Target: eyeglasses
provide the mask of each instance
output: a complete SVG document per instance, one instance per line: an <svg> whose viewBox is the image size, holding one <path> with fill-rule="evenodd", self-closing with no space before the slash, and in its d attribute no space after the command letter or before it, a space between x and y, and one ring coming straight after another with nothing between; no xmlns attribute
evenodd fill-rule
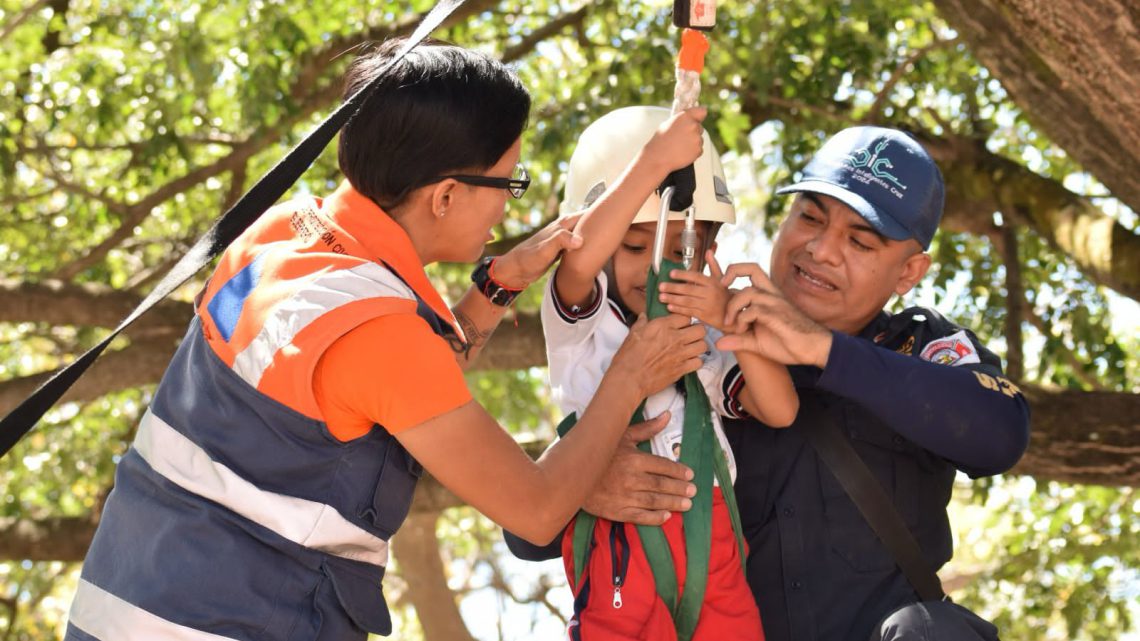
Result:
<svg viewBox="0 0 1140 641"><path fill-rule="evenodd" d="M436 180L452 179L462 183L474 186L495 188L507 190L513 198L521 198L529 188L530 182L530 176L521 163L516 165L514 173L511 178L493 177L478 175L450 175L440 176Z"/></svg>

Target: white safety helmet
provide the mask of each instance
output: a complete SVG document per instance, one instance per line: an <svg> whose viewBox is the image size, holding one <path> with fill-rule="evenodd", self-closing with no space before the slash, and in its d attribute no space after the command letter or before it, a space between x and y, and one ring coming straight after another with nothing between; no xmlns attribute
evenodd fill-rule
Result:
<svg viewBox="0 0 1140 641"><path fill-rule="evenodd" d="M577 146L570 159L564 198L559 213L564 217L588 207L619 177L657 130L671 115L670 110L664 107L634 106L615 110L601 117L586 128L579 138ZM696 220L718 223L735 223L735 210L718 153L706 130L703 134L703 152L694 164L696 184L693 200ZM660 208L660 196L656 192L647 198L632 223L657 222ZM684 219L684 210L670 212L670 220Z"/></svg>

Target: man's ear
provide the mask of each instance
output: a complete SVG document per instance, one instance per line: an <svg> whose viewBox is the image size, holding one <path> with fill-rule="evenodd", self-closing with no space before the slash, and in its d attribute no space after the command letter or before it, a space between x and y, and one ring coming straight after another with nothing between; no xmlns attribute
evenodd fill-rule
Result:
<svg viewBox="0 0 1140 641"><path fill-rule="evenodd" d="M454 202L459 192L458 188L459 183L452 179L445 179L436 184L431 193L431 197L430 201L433 218L441 218L454 209Z"/></svg>
<svg viewBox="0 0 1140 641"><path fill-rule="evenodd" d="M931 265L932 261L930 255L922 251L918 251L905 259L902 271L895 287L895 293L901 296L908 292L925 276Z"/></svg>

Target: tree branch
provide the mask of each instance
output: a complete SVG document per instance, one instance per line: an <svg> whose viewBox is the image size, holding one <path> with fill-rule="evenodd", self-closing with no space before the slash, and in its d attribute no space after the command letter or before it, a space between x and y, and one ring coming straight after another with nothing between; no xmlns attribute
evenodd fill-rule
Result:
<svg viewBox="0 0 1140 641"><path fill-rule="evenodd" d="M942 226L949 227L964 220L956 217L965 214L970 218L965 226L973 230L995 211L1022 218L1051 246L1068 256L1089 279L1132 299L1140 300L1140 235L1126 228L1086 199L1069 191L1058 181L1041 176L1017 163L992 153L980 146L952 140L940 147L940 161L946 180L946 213Z"/></svg>
<svg viewBox="0 0 1140 641"><path fill-rule="evenodd" d="M66 153L77 151L95 152L108 151L126 151L137 153L144 151L150 144L150 140L142 141L135 140L123 143L100 143L78 142L71 144L49 144L43 143L32 146L22 146L18 147L18 153L41 157L50 156L61 152ZM181 142L188 145L207 146L217 145L231 147L236 143L232 138L220 136L216 137L208 136L187 136L180 138Z"/></svg>
<svg viewBox="0 0 1140 641"><path fill-rule="evenodd" d="M100 193L93 192L82 186L72 182L57 173L49 162L49 167L44 173L66 193L95 201L103 204L111 211L126 219L133 216L132 207L126 203L114 199Z"/></svg>
<svg viewBox="0 0 1140 641"><path fill-rule="evenodd" d="M1072 351L1062 345L1063 349L1060 352L1061 357L1069 366L1074 375L1090 389L1094 391L1110 391L1094 376L1087 371L1087 364L1080 361ZM1028 301L1022 301L1024 306L1022 317L1027 319L1032 326L1045 338L1056 338L1051 330L1034 310L1030 308Z"/></svg>
<svg viewBox="0 0 1140 641"><path fill-rule="evenodd" d="M913 52L907 59L897 66L892 74L877 94L871 107L862 120L867 123L876 123L889 96L894 87L914 64L934 50L956 43L960 40L956 37L951 39L937 40Z"/></svg>
<svg viewBox="0 0 1140 641"><path fill-rule="evenodd" d="M105 353L63 398L61 402L90 401L110 393L157 382L165 371L192 314L191 303L168 300L161 303L141 318L126 333L134 342L122 350ZM0 281L0 322L40 321L54 325L78 325L114 327L137 305L139 299L131 294L92 285L70 285ZM473 364L471 371L522 369L545 365L544 339L538 314L517 315L517 327L511 322L505 323ZM32 375L0 381L0 416L8 412L55 373L49 371Z"/></svg>
<svg viewBox="0 0 1140 641"><path fill-rule="evenodd" d="M1007 217L1003 219L1001 250L1006 273L1006 303L1005 336L1007 346L1006 361L1006 376L1015 380L1024 380L1024 369L1022 323L1022 314L1025 304L1025 296L1018 248L1019 246L1014 221Z"/></svg>
<svg viewBox="0 0 1140 641"><path fill-rule="evenodd" d="M21 24L46 5L51 0L38 0L28 6L2 29L0 33L0 41L5 41Z"/></svg>
<svg viewBox="0 0 1140 641"><path fill-rule="evenodd" d="M534 50L539 43L557 34L567 27L581 25L590 12L610 3L607 1L592 4L587 2L580 8L574 11L560 15L544 25L527 34L516 44L506 48L501 55L501 62L511 62L519 59Z"/></svg>
<svg viewBox="0 0 1140 641"><path fill-rule="evenodd" d="M850 113L843 111L837 111L812 104L784 98L771 94L759 98L760 102L770 104L785 110L790 114L801 112L815 115L836 123L840 125L850 124ZM757 126L762 123L753 123Z"/></svg>
<svg viewBox="0 0 1140 641"><path fill-rule="evenodd" d="M1140 22L1135 0L1093 0L1064 6L1037 0L935 0L934 5L968 46L972 55L990 72L1039 132L1044 134L1134 211L1140 211L1140 184L1135 167L1140 166L1140 86L1140 40L1135 35Z"/></svg>
<svg viewBox="0 0 1140 641"><path fill-rule="evenodd" d="M1140 487L1140 394L1064 390L1022 385L1032 410L1032 429L1029 450L1012 472L1037 479L1110 486Z"/></svg>
<svg viewBox="0 0 1140 641"><path fill-rule="evenodd" d="M177 342L173 340L152 340L136 343L117 351L104 353L61 399L60 403L90 401L113 392L157 383L169 364L177 347ZM0 415L6 415L55 373L50 371L27 376L0 381Z"/></svg>
<svg viewBox="0 0 1140 641"><path fill-rule="evenodd" d="M51 280L32 282L0 279L0 321L13 323L38 322L51 325L82 326L115 328L143 299L132 292L119 290L93 283L77 284ZM129 334L135 337L181 336L193 312L191 303L167 299L159 303L133 325Z"/></svg>
<svg viewBox="0 0 1140 641"><path fill-rule="evenodd" d="M15 517L0 517L0 559L13 560L78 562L83 560L96 528L96 522L88 517L50 517L39 519L31 519Z"/></svg>
<svg viewBox="0 0 1140 641"><path fill-rule="evenodd" d="M397 565L398 574L403 578L407 586L405 598L410 601L415 609L426 641L474 641L461 616L455 598L448 585L446 570L441 559L436 531L436 523L439 517L439 511L415 511L409 515L393 540L392 553Z"/></svg>
<svg viewBox="0 0 1140 641"><path fill-rule="evenodd" d="M312 93L310 89L319 85L319 79L326 74L333 61L339 57L365 43L410 35L427 14L409 16L403 20L394 23L371 26L362 31L334 38L319 47L302 56L298 65L300 70L291 86L290 94L295 100L302 101ZM493 7L499 0L469 0L465 5L457 9L442 25L440 29L444 30ZM336 95L340 95L338 85Z"/></svg>

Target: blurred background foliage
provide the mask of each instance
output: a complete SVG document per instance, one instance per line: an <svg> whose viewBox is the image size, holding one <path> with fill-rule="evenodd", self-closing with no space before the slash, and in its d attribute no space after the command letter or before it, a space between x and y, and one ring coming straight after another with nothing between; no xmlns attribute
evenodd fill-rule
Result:
<svg viewBox="0 0 1140 641"><path fill-rule="evenodd" d="M141 4L106 0L0 0L0 309L0 410L8 412L35 375L52 370L94 344L126 310L116 291L136 301L241 193L337 104L342 69L364 42L401 33L432 3L268 0L153 0ZM786 202L769 197L776 184L789 179L829 134L852 123L875 122L905 128L928 140L964 140L1093 200L1104 214L1135 232L1136 216L1037 130L929 4L874 0L769 0L722 4L703 83L708 127L730 166L741 222L721 239L732 260L760 260ZM1004 639L1115 639L1135 635L1140 589L1140 499L1127 484L1068 484L1027 474L973 482L962 478L953 509L960 552L943 574L957 600L1000 622ZM515 202L498 235L506 244L555 216L566 163L578 133L593 119L617 106L670 103L677 35L669 23L670 2L470 1L466 14L439 37L510 60L533 95L534 106L522 153L534 181L525 199ZM1023 381L1057 388L1137 394L1137 304L1088 278L1076 260L1009 215L977 209L970 225L947 224L936 240L933 276L898 305L931 303L995 348L1024 355ZM158 375L145 356L161 362L182 330L178 322L157 323L121 339L115 348L131 359L121 375L92 373L94 390L58 408L0 464L0 539L36 532L43 552L31 560L0 548L0 641L59 637L80 564L52 546L90 529ZM526 566L507 558L497 528L467 507L434 515L447 592L431 597L457 604L471 637L486 640L558 635L571 601L557 565ZM467 379L481 402L523 441L549 441L556 421L539 352L519 368L471 373ZM397 638L433 638L428 625L419 623L398 559L389 589L398 617ZM322 195L338 183L333 145L290 193ZM1009 297L1006 260L996 240L1011 221L1024 294ZM465 286L469 266L439 265L430 274L455 300ZM517 305L523 320L536 312L540 289L534 287ZM1006 344L1011 308L1025 331L1021 345ZM495 341L511 341L517 332L508 318ZM184 303L196 293L199 281L179 294Z"/></svg>

